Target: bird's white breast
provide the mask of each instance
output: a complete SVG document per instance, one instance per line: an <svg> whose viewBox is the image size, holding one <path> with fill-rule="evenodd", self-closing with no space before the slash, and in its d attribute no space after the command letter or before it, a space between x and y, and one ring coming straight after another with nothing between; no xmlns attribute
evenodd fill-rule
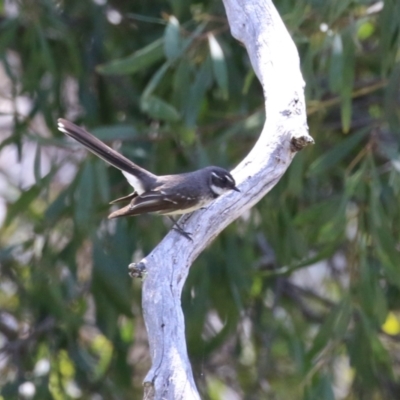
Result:
<svg viewBox="0 0 400 400"><path fill-rule="evenodd" d="M219 196L225 193L226 191L227 193L227 189L226 188L222 188L217 186L213 184L210 185L210 186L213 193L217 195L218 196Z"/></svg>
<svg viewBox="0 0 400 400"><path fill-rule="evenodd" d="M213 199L210 199L204 198L195 205L189 208L175 210L167 213L162 213L162 215L180 215L189 213L197 210L209 204Z"/></svg>

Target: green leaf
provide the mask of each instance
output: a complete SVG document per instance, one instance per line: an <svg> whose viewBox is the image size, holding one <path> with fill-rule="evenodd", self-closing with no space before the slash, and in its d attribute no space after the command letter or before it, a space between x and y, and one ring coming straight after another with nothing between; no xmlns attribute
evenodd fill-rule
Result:
<svg viewBox="0 0 400 400"><path fill-rule="evenodd" d="M342 39L340 34L335 34L333 39L332 46L332 53L330 58L329 73L329 86L332 92L339 92L341 85L343 66L343 46Z"/></svg>
<svg viewBox="0 0 400 400"><path fill-rule="evenodd" d="M164 63L152 77L144 90L141 97L142 101L151 95L154 91L160 82L167 71L171 64L168 60L166 63Z"/></svg>
<svg viewBox="0 0 400 400"><path fill-rule="evenodd" d="M56 69L56 66L55 61L53 57L53 53L51 50L48 39L40 25L36 24L35 25L36 31L38 38L40 46L40 58L43 63L45 67L49 72L54 73Z"/></svg>
<svg viewBox="0 0 400 400"><path fill-rule="evenodd" d="M390 75L389 81L386 87L385 92L384 104L385 116L391 128L394 132L399 131L400 127L400 120L399 99L400 77L400 61L394 67ZM398 151L396 147L396 152Z"/></svg>
<svg viewBox="0 0 400 400"><path fill-rule="evenodd" d="M315 400L319 399L328 400L335 400L335 395L332 388L333 383L331 379L326 374L322 374L322 376L317 376L315 380L316 380L312 387L307 390L307 397L304 399L311 400Z"/></svg>
<svg viewBox="0 0 400 400"><path fill-rule="evenodd" d="M361 40L365 40L372 36L374 34L375 30L375 25L371 22L367 20L363 21L362 21L358 27L357 33L357 37Z"/></svg>
<svg viewBox="0 0 400 400"><path fill-rule="evenodd" d="M157 39L157 40L132 54L132 55L122 59L118 59L106 64L100 65L96 68L97 72L106 75L123 75L132 74L145 69L158 62L164 57L163 45L164 39Z"/></svg>
<svg viewBox="0 0 400 400"><path fill-rule="evenodd" d="M368 319L360 309L357 315L357 323L354 324L354 331L346 341L347 348L350 358L351 366L356 369L357 373L363 384L368 389L372 387L376 378L376 373L380 376L390 376L390 357L376 334L376 330L372 329Z"/></svg>
<svg viewBox="0 0 400 400"><path fill-rule="evenodd" d="M152 95L142 99L141 103L141 107L142 111L147 113L151 117L156 119L163 120L171 122L177 121L180 119L180 115L176 108L166 102L160 98L156 96Z"/></svg>
<svg viewBox="0 0 400 400"><path fill-rule="evenodd" d="M209 34L208 37L212 66L214 76L222 92L223 98L226 99L228 98L228 73L224 55L223 51L221 47L213 34Z"/></svg>
<svg viewBox="0 0 400 400"><path fill-rule="evenodd" d="M189 98L185 104L185 120L186 124L190 127L194 126L196 122L201 104L203 102L205 94L207 90L211 85L212 81L212 75L211 62L208 57L203 63L200 68L196 74L196 78L190 89L190 94Z"/></svg>
<svg viewBox="0 0 400 400"><path fill-rule="evenodd" d="M108 203L110 198L110 188L108 176L107 171L106 163L103 162L103 160L96 160L94 163L94 171L96 179L96 187L97 191L100 195L100 198L103 203Z"/></svg>
<svg viewBox="0 0 400 400"><path fill-rule="evenodd" d="M13 258L14 252L17 251L20 245L19 244L17 245L11 245L6 247L0 248L0 261L3 265L7 262L12 260ZM27 243L32 243L32 240L31 240Z"/></svg>
<svg viewBox="0 0 400 400"><path fill-rule="evenodd" d="M348 33L344 36L343 44L344 42L343 53L343 63L342 80L342 84L340 92L341 98L341 113L342 127L344 132L348 132L350 128L351 123L352 109L352 95L354 82L355 70L355 48L352 35Z"/></svg>
<svg viewBox="0 0 400 400"><path fill-rule="evenodd" d="M34 161L34 173L35 181L38 182L40 181L41 177L41 146L38 144L36 147L36 149Z"/></svg>
<svg viewBox="0 0 400 400"><path fill-rule="evenodd" d="M242 94L244 95L248 94L250 87L255 77L255 73L253 69L249 69L249 70L246 75L243 86L242 90Z"/></svg>
<svg viewBox="0 0 400 400"><path fill-rule="evenodd" d="M390 1L385 1L383 9L380 13L379 17L380 29L380 36L379 44L381 48L381 59L383 74L385 75L392 69L398 49L400 41L400 20L398 17L400 14L400 2L392 0Z"/></svg>
<svg viewBox="0 0 400 400"><path fill-rule="evenodd" d="M31 205L39 196L42 191L49 183L55 174L55 169L48 174L44 177L40 179L37 183L27 190L21 193L20 197L12 204L8 206L8 210L5 222L5 226L9 225L15 218L25 214L30 209Z"/></svg>
<svg viewBox="0 0 400 400"><path fill-rule="evenodd" d="M368 127L351 134L332 149L320 157L312 163L309 169L308 173L311 175L318 175L335 166L349 154L354 150L354 149L363 139L370 131L370 127Z"/></svg>
<svg viewBox="0 0 400 400"><path fill-rule="evenodd" d="M296 215L293 222L298 227L311 225L314 221L319 220L319 224L320 226L329 221L336 212L340 208L341 198L338 194L324 201L312 204L301 212Z"/></svg>
<svg viewBox="0 0 400 400"><path fill-rule="evenodd" d="M309 359L311 363L315 356L319 353L333 340L341 341L347 331L352 315L353 311L351 303L345 298L341 303L334 307L326 318L319 330L308 353Z"/></svg>
<svg viewBox="0 0 400 400"><path fill-rule="evenodd" d="M93 271L95 284L109 300L115 308L117 312L121 312L129 316L132 314L131 309L130 287L129 283L128 272L125 266L123 265L115 252L114 251L115 257L112 256L105 251L106 247L104 242L94 239L93 252L94 269Z"/></svg>
<svg viewBox="0 0 400 400"><path fill-rule="evenodd" d="M191 86L191 70L190 65L185 56L180 61L174 73L173 82L173 91L172 95L174 104L176 104L179 109L183 108L189 97L190 90Z"/></svg>
<svg viewBox="0 0 400 400"><path fill-rule="evenodd" d="M345 12L352 0L342 0L338 2L329 2L328 5L329 9L330 7L328 19L329 22L333 22L337 19Z"/></svg>
<svg viewBox="0 0 400 400"><path fill-rule="evenodd" d="M360 300L363 307L363 310L375 324L376 328L379 328L385 322L388 310L386 298L384 293L386 289L382 288L380 283L381 271L376 268L375 269L373 264L369 262L367 255L368 250L365 242L361 242L359 248L360 257L359 274L359 286Z"/></svg>
<svg viewBox="0 0 400 400"><path fill-rule="evenodd" d="M82 174L81 173L79 182L76 189L75 196L75 205L74 209L75 213L75 222L81 229L85 230L89 230L89 224L92 218L94 197L94 181L95 177L91 160L84 163Z"/></svg>
<svg viewBox="0 0 400 400"><path fill-rule="evenodd" d="M161 18L157 18L149 16L136 13L127 13L127 16L131 18L136 21L142 21L144 22L157 24L166 25L166 21L165 20Z"/></svg>
<svg viewBox="0 0 400 400"><path fill-rule="evenodd" d="M54 225L61 216L66 212L68 205L67 201L70 195L70 189L68 186L67 189L61 192L53 202L49 206L46 210L44 215L45 217L46 224L50 225Z"/></svg>
<svg viewBox="0 0 400 400"><path fill-rule="evenodd" d="M400 288L400 272L399 268L400 262L400 254L396 247L396 242L393 237L390 230L388 225L384 226L386 227L376 225L373 230L375 242L377 244L376 249L388 280L399 288Z"/></svg>
<svg viewBox="0 0 400 400"><path fill-rule="evenodd" d="M168 60L173 61L181 55L182 45L180 34L180 27L179 22L176 17L170 15L169 19L168 24L165 30L164 39L164 51L166 56Z"/></svg>
<svg viewBox="0 0 400 400"><path fill-rule="evenodd" d="M5 50L14 39L18 28L20 23L18 18L12 18L14 19L9 18L11 19L6 19L2 22L0 27L2 32L0 36L0 54L3 54Z"/></svg>

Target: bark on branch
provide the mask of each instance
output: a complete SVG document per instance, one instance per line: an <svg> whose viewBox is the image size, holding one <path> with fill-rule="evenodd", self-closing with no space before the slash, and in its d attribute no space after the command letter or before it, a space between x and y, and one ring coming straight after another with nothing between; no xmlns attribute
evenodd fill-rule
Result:
<svg viewBox="0 0 400 400"><path fill-rule="evenodd" d="M229 224L268 193L284 174L296 152L314 141L308 134L304 94L304 83L300 70L298 52L271 0L223 0L231 30L233 36L245 45L255 72L262 85L265 98L267 120L256 144L246 158L232 172L242 193L233 192L218 199L206 210L198 211L188 217L183 217L185 230L192 233L193 243L172 230L149 255L133 268L146 270L142 301L144 317L149 339L152 366L144 381L146 399L180 399L185 400L200 399L194 380L186 348L184 319L181 304L181 293L191 265L204 248Z"/></svg>

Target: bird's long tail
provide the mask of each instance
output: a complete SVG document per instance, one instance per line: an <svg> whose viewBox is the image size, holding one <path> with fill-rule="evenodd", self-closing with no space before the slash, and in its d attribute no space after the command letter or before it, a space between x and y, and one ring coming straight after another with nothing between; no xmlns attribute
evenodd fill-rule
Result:
<svg viewBox="0 0 400 400"><path fill-rule="evenodd" d="M140 179L144 177L147 180L156 178L154 175L140 167L122 155L82 128L67 120L59 118L58 121L58 129L79 142L96 155L115 167Z"/></svg>

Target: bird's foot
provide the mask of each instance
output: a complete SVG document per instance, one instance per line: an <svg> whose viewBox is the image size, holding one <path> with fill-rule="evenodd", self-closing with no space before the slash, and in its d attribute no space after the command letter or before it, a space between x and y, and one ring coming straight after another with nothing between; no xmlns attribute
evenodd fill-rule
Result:
<svg viewBox="0 0 400 400"><path fill-rule="evenodd" d="M191 233L185 231L178 223L173 217L169 216L170 219L173 223L173 229L189 240L191 241L193 240L191 237Z"/></svg>
<svg viewBox="0 0 400 400"><path fill-rule="evenodd" d="M177 225L178 226L174 226L173 229L186 238L191 241L193 241L193 239L191 237L191 233L185 231L180 227Z"/></svg>

